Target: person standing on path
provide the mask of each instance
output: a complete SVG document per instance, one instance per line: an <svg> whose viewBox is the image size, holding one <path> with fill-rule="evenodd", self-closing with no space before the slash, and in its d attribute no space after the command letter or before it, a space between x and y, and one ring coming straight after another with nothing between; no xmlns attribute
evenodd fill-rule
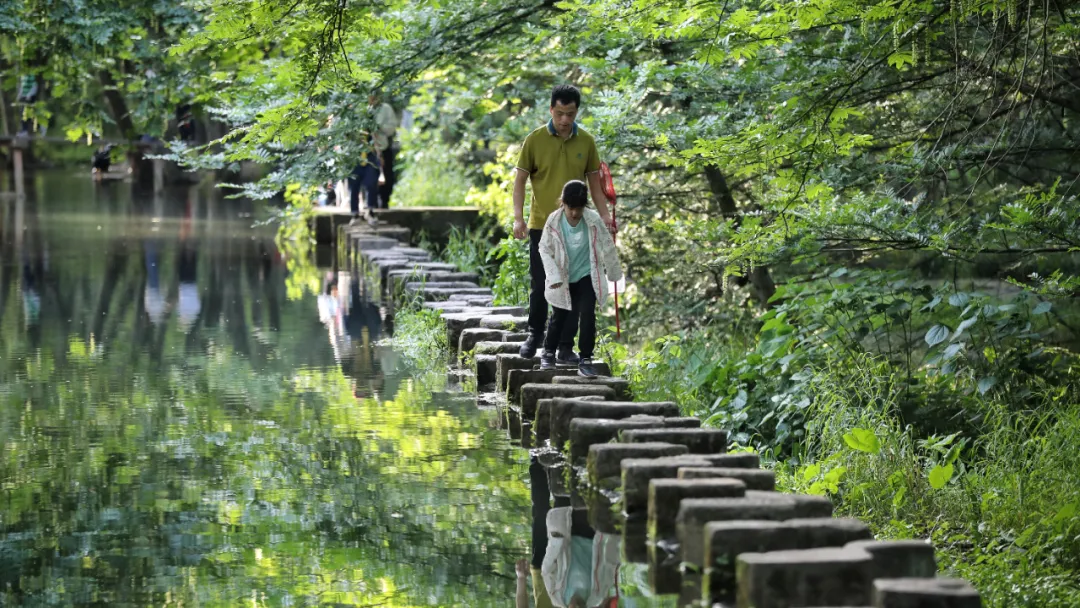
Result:
<svg viewBox="0 0 1080 608"><path fill-rule="evenodd" d="M599 179L600 161L594 138L575 122L581 102L580 90L571 85L558 85L552 91L549 111L551 118L545 126L537 128L526 137L520 153L513 193L514 219L513 234L518 239L530 238L530 263L531 289L529 305L529 335L518 353L523 357L532 358L543 342L548 315L548 303L544 295L546 277L539 251L539 245L546 219L558 208L563 186L573 180L587 181L589 193L603 222L614 235L615 229ZM558 340L557 364L578 365L579 357L573 352L574 336L577 332L577 316L569 315ZM525 186L528 181L533 187L528 225L524 216Z"/></svg>
<svg viewBox="0 0 1080 608"><path fill-rule="evenodd" d="M564 327L570 315L578 315L580 322L578 374L591 379L598 375L592 361L596 338L596 307L605 305L608 289L608 282L622 279L622 272L611 234L596 212L586 207L588 202L588 188L582 181L572 180L564 186L560 200L561 207L552 213L546 221L539 246L539 250L547 280L545 298L553 308L551 320L544 343L540 369L554 369L556 365L556 343L564 334Z"/></svg>
<svg viewBox="0 0 1080 608"><path fill-rule="evenodd" d="M374 209L388 207L390 192L394 186L391 181L394 170L391 166L389 178L385 173L387 166L387 152L396 133L397 119L392 107L385 103L380 103L381 95L377 91L368 96L369 107L374 109L375 130L370 134L371 147L363 162L355 167L349 177L351 225L360 222L359 203L360 190L363 188L369 223L375 223ZM389 182L389 187L385 192L385 199L379 195Z"/></svg>

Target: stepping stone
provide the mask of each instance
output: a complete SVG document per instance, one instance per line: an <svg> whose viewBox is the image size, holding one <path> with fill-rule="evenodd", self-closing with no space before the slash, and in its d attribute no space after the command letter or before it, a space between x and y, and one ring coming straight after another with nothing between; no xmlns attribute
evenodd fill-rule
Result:
<svg viewBox="0 0 1080 608"><path fill-rule="evenodd" d="M542 399L537 402L537 409L535 418L532 426L534 431L537 445L542 445L550 439L551 421L551 413L554 401L553 399ZM603 397L580 397L578 401L604 401ZM510 377L511 377L524 370L511 370ZM553 450L552 454L560 454Z"/></svg>
<svg viewBox="0 0 1080 608"><path fill-rule="evenodd" d="M492 315L481 320L480 327L488 329L497 329L516 332L527 327L528 320L527 316L496 315Z"/></svg>
<svg viewBox="0 0 1080 608"><path fill-rule="evenodd" d="M868 526L858 519L848 518L823 517L821 518L798 518L785 521L782 526L791 537L794 549L809 549L825 547L844 547L857 541L872 540L873 536Z"/></svg>
<svg viewBox="0 0 1080 608"><path fill-rule="evenodd" d="M775 475L773 471L760 469L709 467L683 467L678 470L677 477L682 479L723 478L733 478L744 482L748 490L771 491L775 490Z"/></svg>
<svg viewBox="0 0 1080 608"><path fill-rule="evenodd" d="M600 419L578 418L571 420L570 427L569 457L571 463L578 464L586 458L590 446L596 444L607 443L618 438L620 432L627 430L653 428L663 425L662 418L650 416L635 416L624 419Z"/></svg>
<svg viewBox="0 0 1080 608"><path fill-rule="evenodd" d="M786 608L796 606L856 606L869 604L872 585L872 560L865 551L845 548L822 548L807 550L779 551L764 553L743 553L736 558L737 605L759 608Z"/></svg>
<svg viewBox="0 0 1080 608"><path fill-rule="evenodd" d="M526 332L512 332L507 334L504 339L510 342L523 342L527 340L530 334ZM526 314L528 312L524 310L522 314Z"/></svg>
<svg viewBox="0 0 1080 608"><path fill-rule="evenodd" d="M586 462L588 486L585 493L585 500L588 507L590 525L598 531L613 534L619 532L619 518L613 512L609 491L619 488L622 461L626 459L674 456L687 453L686 446L662 443L608 443L590 445Z"/></svg>
<svg viewBox="0 0 1080 608"><path fill-rule="evenodd" d="M553 399L551 414L550 439L553 446L560 448L570 439L569 434L570 422L576 418L599 418L618 419L627 418L633 415L668 416L678 416L679 407L673 402L592 402L570 399Z"/></svg>
<svg viewBox="0 0 1080 608"><path fill-rule="evenodd" d="M657 539L674 537L676 533L676 519L682 499L699 498L739 498L744 497L746 490L745 484L739 480L722 478L689 480L665 478L650 480L647 514L650 536Z"/></svg>
<svg viewBox="0 0 1080 608"><path fill-rule="evenodd" d="M500 330L485 329L477 327L463 330L460 335L458 345L458 352L463 355L473 350L476 344L481 342L502 340L506 333Z"/></svg>
<svg viewBox="0 0 1080 608"><path fill-rule="evenodd" d="M506 387L507 400L513 403L520 400L520 387L525 384L533 383L550 384L553 380L563 377L578 377L577 368L558 368L553 370L525 369L512 369L508 371ZM521 343L515 343L519 348Z"/></svg>
<svg viewBox="0 0 1080 608"><path fill-rule="evenodd" d="M561 385L538 383L529 383L521 386L520 391L520 405L523 418L528 419L535 419L537 401L541 399L553 399L557 398L570 399L588 396L599 396L612 401L615 396L614 390L609 387L596 385L592 386Z"/></svg>
<svg viewBox="0 0 1080 608"><path fill-rule="evenodd" d="M874 563L874 578L933 578L938 574L934 547L927 542L916 540L896 540L888 541L858 540L846 546L863 550L870 554Z"/></svg>
<svg viewBox="0 0 1080 608"><path fill-rule="evenodd" d="M496 378L496 355L476 355L474 358L477 388L485 387L494 383Z"/></svg>
<svg viewBox="0 0 1080 608"><path fill-rule="evenodd" d="M657 429L626 431L620 440L627 443L648 442L662 442L678 444L687 446L691 454L718 454L726 452L728 440L726 431L716 429L687 428L661 428Z"/></svg>
<svg viewBox="0 0 1080 608"><path fill-rule="evenodd" d="M429 287L411 292L406 291L406 298L413 294L422 294L424 301L436 301L445 300L450 296L456 294L465 294L481 296L489 296L493 293L490 288L480 287Z"/></svg>
<svg viewBox="0 0 1080 608"><path fill-rule="evenodd" d="M442 318L447 326L447 343L453 348L459 344L460 336L465 329L478 328L481 320L485 317L500 312L498 308L487 308L483 309L475 308L469 308L458 312L442 314ZM520 310L516 307L507 307L513 310Z"/></svg>
<svg viewBox="0 0 1080 608"><path fill-rule="evenodd" d="M568 375L556 377L551 380L554 384L577 385L586 385L597 384L611 387L616 391L616 399L622 401L632 401L632 396L629 386L629 381L623 378L602 376L595 378L587 378L576 375Z"/></svg>
<svg viewBox="0 0 1080 608"><path fill-rule="evenodd" d="M704 528L704 563L701 599L709 604L718 603L734 604L736 592L735 564L737 556L743 553L760 553L795 549L794 543L788 531L780 521L748 520L716 521L707 523Z"/></svg>
<svg viewBox="0 0 1080 608"><path fill-rule="evenodd" d="M796 513L795 518L825 518L832 517L834 507L830 499L824 496L801 494L794 494L762 491L748 490L746 494L748 498L756 498L764 500L773 500L786 501L790 499L796 501Z"/></svg>
<svg viewBox="0 0 1080 608"><path fill-rule="evenodd" d="M396 247L400 244L399 241L393 238L369 235L356 235L351 237L351 246L355 249L360 251L379 250L389 250Z"/></svg>
<svg viewBox="0 0 1080 608"><path fill-rule="evenodd" d="M473 348L474 354L489 354L493 355L511 353L516 353L521 345L500 341L482 341L476 343Z"/></svg>
<svg viewBox="0 0 1080 608"><path fill-rule="evenodd" d="M978 608L982 605L979 593L965 580L953 578L896 578L873 580L873 605L877 608Z"/></svg>

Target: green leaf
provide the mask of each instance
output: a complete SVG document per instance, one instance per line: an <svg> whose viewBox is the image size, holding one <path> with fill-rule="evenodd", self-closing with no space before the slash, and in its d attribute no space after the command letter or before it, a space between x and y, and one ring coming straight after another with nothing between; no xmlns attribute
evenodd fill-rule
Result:
<svg viewBox="0 0 1080 608"><path fill-rule="evenodd" d="M849 433L842 436L846 444L853 449L867 453L876 454L880 451L880 442L874 433L870 430L859 428L855 428Z"/></svg>
<svg viewBox="0 0 1080 608"><path fill-rule="evenodd" d="M992 376L988 376L978 380L977 387L980 394L985 394L997 383L996 377Z"/></svg>
<svg viewBox="0 0 1080 608"><path fill-rule="evenodd" d="M1048 313L1052 309L1052 304L1047 301L1043 301L1036 305L1031 313L1035 315L1040 315Z"/></svg>
<svg viewBox="0 0 1080 608"><path fill-rule="evenodd" d="M809 481L815 478L819 475L821 468L819 464L812 464L803 468L802 476L804 481Z"/></svg>
<svg viewBox="0 0 1080 608"><path fill-rule="evenodd" d="M964 319L959 325L953 335L953 339L955 339L961 335L966 329L970 327L977 322L978 318L978 314L977 314L967 319Z"/></svg>
<svg viewBox="0 0 1080 608"><path fill-rule="evenodd" d="M967 293L955 293L950 296L948 302L952 305L958 307L964 306L969 302L970 298Z"/></svg>
<svg viewBox="0 0 1080 608"><path fill-rule="evenodd" d="M932 327L925 335L925 340L928 345L932 347L944 341L949 336L949 328L939 324Z"/></svg>
<svg viewBox="0 0 1080 608"><path fill-rule="evenodd" d="M932 488L938 490L943 489L953 476L953 464L949 464L944 466L940 465L936 465L929 473L929 481Z"/></svg>

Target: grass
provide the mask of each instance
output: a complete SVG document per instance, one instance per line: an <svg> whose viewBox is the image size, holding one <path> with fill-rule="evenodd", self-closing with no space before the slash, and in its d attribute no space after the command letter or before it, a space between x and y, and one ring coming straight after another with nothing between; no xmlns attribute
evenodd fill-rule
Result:
<svg viewBox="0 0 1080 608"><path fill-rule="evenodd" d="M794 453L773 450L769 441L778 441L778 431L736 437L736 444L754 444L777 473L778 487L784 491L823 494L833 498L837 514L865 520L879 539L927 539L937 548L940 574L967 578L981 593L986 606L1080 606L1080 444L1080 393L1074 385L1051 386L1028 380L979 395L958 382L940 398L962 400L965 418L954 426L977 432L926 434L901 415L908 380L905 374L879 356L838 351L832 356L816 360L796 374L801 384L794 396L810 395L806 402L791 408L801 416ZM655 340L633 350L614 343L607 345L609 360L617 361L639 399L677 400L686 414L710 413L717 394L708 376L731 368L728 360L747 358L746 336L696 332ZM777 398L770 402L781 412L782 384L769 384L760 378L753 391Z"/></svg>

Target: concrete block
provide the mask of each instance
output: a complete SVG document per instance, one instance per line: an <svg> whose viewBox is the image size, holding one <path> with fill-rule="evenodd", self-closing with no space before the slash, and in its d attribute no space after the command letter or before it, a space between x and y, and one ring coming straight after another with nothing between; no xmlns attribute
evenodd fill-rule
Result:
<svg viewBox="0 0 1080 608"><path fill-rule="evenodd" d="M697 454L718 454L726 452L727 444L727 434L724 430L714 429L690 428L662 428L658 429L638 430L624 432L621 440L628 443L647 442L663 442L684 445L688 447L690 453Z"/></svg>
<svg viewBox="0 0 1080 608"><path fill-rule="evenodd" d="M486 386L495 382L496 376L496 356L492 355L478 355L474 358L477 387Z"/></svg>
<svg viewBox="0 0 1080 608"><path fill-rule="evenodd" d="M660 443L641 443L633 444L610 443L590 445L586 463L588 486L585 497L589 512L590 525L597 530L606 533L617 533L619 520L613 512L613 500L614 492L621 485L621 462L625 459L673 456L687 453L686 446Z"/></svg>
<svg viewBox="0 0 1080 608"><path fill-rule="evenodd" d="M780 494L776 500L750 496L749 490L744 498L725 498L687 499L682 501L676 519L676 533L680 548L682 561L692 564L700 568L704 562L704 526L710 522L717 521L752 520L781 521L796 518L796 502L792 499L784 500Z"/></svg>
<svg viewBox="0 0 1080 608"><path fill-rule="evenodd" d="M427 288L406 289L404 297L408 299L415 297L422 297L423 301L437 301L446 300L451 295L455 294L488 295L492 294L490 288L478 287L425 287Z"/></svg>
<svg viewBox="0 0 1080 608"><path fill-rule="evenodd" d="M463 330L459 336L458 347L458 353L463 354L472 351L476 344L483 341L497 341L502 340L506 333L500 330L483 329L478 327Z"/></svg>
<svg viewBox="0 0 1080 608"><path fill-rule="evenodd" d="M664 419L664 426L671 428L701 428L701 420L695 417L670 417Z"/></svg>
<svg viewBox="0 0 1080 608"><path fill-rule="evenodd" d="M647 511L650 482L655 479L676 478L679 468L687 466L707 466L707 461L697 456L689 455L665 458L639 459L626 459L621 464L621 492L624 510L628 513L643 513Z"/></svg>
<svg viewBox="0 0 1080 608"><path fill-rule="evenodd" d="M965 580L952 578L898 578L894 579L878 579L873 581L873 605L877 608L979 608L981 604L980 594Z"/></svg>
<svg viewBox="0 0 1080 608"><path fill-rule="evenodd" d="M598 487L604 480L621 477L621 462L626 459L656 458L683 455L687 453L686 446L656 442L658 443L640 443L632 444L618 443L596 444L590 446L587 457L587 467L590 484Z"/></svg>
<svg viewBox="0 0 1080 608"><path fill-rule="evenodd" d="M492 315L482 319L480 323L480 327L490 329L499 329L507 331L518 332L526 328L528 324L528 316Z"/></svg>
<svg viewBox="0 0 1080 608"><path fill-rule="evenodd" d="M477 354L490 354L494 355L501 354L516 354L520 345L499 340L500 341L483 341L479 342L474 345L474 352Z"/></svg>
<svg viewBox="0 0 1080 608"><path fill-rule="evenodd" d="M585 378L575 374L566 376L556 377L551 381L556 384L575 385L590 385L597 384L611 387L616 393L616 399L620 401L632 401L633 399L629 386L629 381L623 378L612 377L608 376L602 376L595 378Z"/></svg>
<svg viewBox="0 0 1080 608"><path fill-rule="evenodd" d="M681 479L724 478L731 478L743 481L749 490L770 491L775 490L775 475L772 471L760 469L713 467L684 467L679 469L677 476Z"/></svg>
<svg viewBox="0 0 1080 608"><path fill-rule="evenodd" d="M709 521L704 528L704 567L702 571L701 599L711 605L715 603L733 604L736 593L735 566L737 555L744 553L759 553L795 549L794 540L781 522L760 520Z"/></svg>
<svg viewBox="0 0 1080 608"><path fill-rule="evenodd" d="M499 354L497 360L496 391L505 394L507 390L508 374L511 369L532 369L539 366L539 356L527 359L515 354Z"/></svg>
<svg viewBox="0 0 1080 608"><path fill-rule="evenodd" d="M679 412L678 407L674 402L595 402L567 399L555 399L551 405L550 437L554 447L561 449L569 439L569 426L572 419L579 418L595 418L622 419L633 415L668 416L677 416Z"/></svg>
<svg viewBox="0 0 1080 608"><path fill-rule="evenodd" d="M874 537L867 525L861 521L852 517L804 517L786 520L783 524L783 528L794 538L795 549L818 549L824 547L844 547L853 542L873 539Z"/></svg>
<svg viewBox="0 0 1080 608"><path fill-rule="evenodd" d="M609 400L614 399L615 391L609 387L596 385L592 386L560 385L540 383L531 383L520 386L520 403L523 417L531 419L535 417L537 401L541 399L554 399L558 398L569 399L588 396L599 396Z"/></svg>
<svg viewBox="0 0 1080 608"><path fill-rule="evenodd" d="M874 563L874 578L933 578L938 574L934 547L927 542L916 540L901 540L887 541L859 540L850 543L846 546L863 550L870 554Z"/></svg>
<svg viewBox="0 0 1080 608"><path fill-rule="evenodd" d="M551 420L551 413L553 405L553 399L540 399L537 403L536 414L533 425L534 432L537 445L542 445L550 438ZM605 401L604 397L582 397L577 400L584 401ZM511 378L523 370L511 370L510 375Z"/></svg>
<svg viewBox="0 0 1080 608"><path fill-rule="evenodd" d="M506 395L509 402L520 402L520 388L525 384L550 384L554 378L561 376L576 375L578 370L572 369L541 370L537 369L512 369L508 371L506 385Z"/></svg>
<svg viewBox="0 0 1080 608"><path fill-rule="evenodd" d="M572 420L570 426L570 441L569 458L572 463L578 463L586 458L590 446L596 444L607 443L616 439L621 431L632 429L652 428L663 423L659 417L639 416L620 420L579 418Z"/></svg>
<svg viewBox="0 0 1080 608"><path fill-rule="evenodd" d="M663 539L676 540L676 518L682 500L693 498L739 498L745 496L746 486L742 481L726 478L698 479L681 479L664 478L650 480L647 511L648 533L649 538L655 541Z"/></svg>
<svg viewBox="0 0 1080 608"><path fill-rule="evenodd" d="M485 317L492 315L496 309L486 308L469 308L454 312L445 312L441 316L447 327L447 334L448 344L453 348L459 345L461 334L465 329L480 328L480 321Z"/></svg>
<svg viewBox="0 0 1080 608"><path fill-rule="evenodd" d="M747 498L755 498L763 500L775 500L787 502L789 500L795 501L795 513L792 518L825 518L832 517L834 507L830 499L824 496L794 494L748 490L746 494Z"/></svg>
<svg viewBox="0 0 1080 608"><path fill-rule="evenodd" d="M870 555L863 550L842 548L823 548L806 550L779 551L764 553L744 553L738 556L736 565L737 603L738 608L787 608L799 606L852 606L865 605L870 601L872 574L872 561Z"/></svg>
<svg viewBox="0 0 1080 608"><path fill-rule="evenodd" d="M505 340L512 342L523 342L531 335L527 332L511 332L506 335ZM527 314L527 311L525 311L519 314Z"/></svg>

